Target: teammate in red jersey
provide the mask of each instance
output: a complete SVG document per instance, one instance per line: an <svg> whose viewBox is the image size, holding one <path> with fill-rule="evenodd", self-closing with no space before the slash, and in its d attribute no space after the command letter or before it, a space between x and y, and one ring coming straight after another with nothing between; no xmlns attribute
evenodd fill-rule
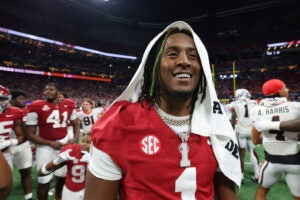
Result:
<svg viewBox="0 0 300 200"><path fill-rule="evenodd" d="M79 131L79 122L76 117L75 102L70 99L65 99L61 102L59 102L59 89L57 83L48 83L44 89L44 93L46 100L36 100L29 104L27 108L28 112L26 122L26 135L29 140L38 145L37 150L37 169L41 168L43 164L47 163L54 159L58 154L60 150L65 144L74 143L78 137ZM37 196L39 200L47 200L50 183L50 181L54 175L52 173L47 176L39 177L38 178ZM61 199L61 193L65 178L66 172L66 168L62 168L54 172L56 178L55 193L56 199ZM67 132L67 121L70 120L73 126L74 138L69 138ZM37 132L37 127L38 129L38 135Z"/></svg>
<svg viewBox="0 0 300 200"><path fill-rule="evenodd" d="M10 147L10 150L13 155L13 162L19 171L21 178L21 182L24 192L25 196L25 200L29 200L32 199L32 181L31 170L33 162L33 155L31 147L29 141L26 140L26 141L19 145ZM10 101L11 106L14 106L24 110L26 105L27 97L27 95L25 91L19 90L11 90L11 95L12 97ZM15 138L15 136L14 132L12 132L11 137Z"/></svg>
<svg viewBox="0 0 300 200"><path fill-rule="evenodd" d="M15 146L23 142L24 140L24 131L23 127L24 125L22 121L23 114L22 110L16 107L8 106L11 97L10 93L8 89L1 85L0 86L0 149L12 169L13 169L12 165L12 161L13 157L9 149L10 146ZM14 131L16 136L16 138L11 138L10 135L12 131Z"/></svg>
<svg viewBox="0 0 300 200"><path fill-rule="evenodd" d="M9 102L11 98L11 95L8 89L1 85L0 86L0 144L1 158L2 156L6 159L7 163L1 163L2 168L1 169L1 173L5 173L5 175L1 175L1 186L7 188L3 188L3 193L0 198L6 199L11 189L12 179L10 181L10 177L13 170L13 165L12 161L13 157L12 153L10 151L9 147L18 145L24 141L24 128L23 130L24 125L22 121L23 114L22 110L16 107L11 107L13 106L8 107ZM15 138L11 138L10 135L13 130L16 136ZM10 168L9 171L6 164L8 164Z"/></svg>
<svg viewBox="0 0 300 200"><path fill-rule="evenodd" d="M262 143L264 148L265 156L265 160L261 166L258 183L259 183L255 197L256 200L262 200L266 199L267 194L271 187L278 182L284 173L286 182L295 200L300 200L300 149L299 147L300 131L294 132L288 131L268 130L259 131L253 127L252 132L252 139L254 144ZM289 94L288 89L283 81L276 79L270 79L263 84L262 91L265 96L261 101L258 107L251 111L251 117L253 121L257 121L261 120L281 122L294 120L300 117L300 102L291 102L287 100Z"/></svg>
<svg viewBox="0 0 300 200"><path fill-rule="evenodd" d="M70 200L68 199L77 200L82 200L84 192L85 182L86 171L90 156L88 152L89 152L90 144L91 140L89 135L85 135L81 140L80 144L71 144L64 146L60 154L52 161L48 163L43 165L39 172L38 171L39 176L47 175L60 168L66 164L68 169L65 183L62 194L62 200Z"/></svg>
<svg viewBox="0 0 300 200"><path fill-rule="evenodd" d="M181 22L175 22L168 27L148 45L141 63L135 75L126 90L92 127L92 136L91 159L88 169L85 196L84 200L94 200L98 199L115 200L118 194L122 200L155 199L190 200L237 199L234 182L240 186L241 178L241 172L237 141L236 137L227 116L218 99L213 85L207 53L201 41L188 24Z"/></svg>

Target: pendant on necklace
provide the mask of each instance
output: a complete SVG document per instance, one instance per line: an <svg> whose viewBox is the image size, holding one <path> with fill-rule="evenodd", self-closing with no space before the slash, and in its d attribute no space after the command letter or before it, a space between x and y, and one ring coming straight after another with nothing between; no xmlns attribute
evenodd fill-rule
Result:
<svg viewBox="0 0 300 200"><path fill-rule="evenodd" d="M188 148L187 141L182 140L182 141L179 147L179 150L181 153L182 158L180 162L180 167L189 167L190 165L190 160L188 158Z"/></svg>

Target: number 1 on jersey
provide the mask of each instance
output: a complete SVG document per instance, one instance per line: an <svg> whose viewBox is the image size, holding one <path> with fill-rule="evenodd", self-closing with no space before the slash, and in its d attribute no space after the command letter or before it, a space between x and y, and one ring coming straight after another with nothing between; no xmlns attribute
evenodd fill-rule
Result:
<svg viewBox="0 0 300 200"><path fill-rule="evenodd" d="M196 168L194 167L188 167L190 168L186 168L183 172L177 179L175 183L175 192L181 192L181 199L184 200L195 200L195 194L197 185L196 184Z"/></svg>

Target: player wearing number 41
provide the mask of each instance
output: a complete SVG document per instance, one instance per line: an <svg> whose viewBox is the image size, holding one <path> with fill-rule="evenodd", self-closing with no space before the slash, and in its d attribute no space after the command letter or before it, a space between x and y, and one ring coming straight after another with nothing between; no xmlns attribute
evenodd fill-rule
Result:
<svg viewBox="0 0 300 200"><path fill-rule="evenodd" d="M89 153L90 143L90 135L85 135L81 140L80 144L71 144L64 146L59 155L52 161L43 165L39 170L38 175L41 176L47 175L60 168L65 165L66 165L68 169L65 184L62 193L62 200L82 200L83 198L85 183L86 170L88 162L90 157Z"/></svg>
<svg viewBox="0 0 300 200"><path fill-rule="evenodd" d="M77 140L79 132L79 123L76 115L75 102L70 99L64 99L61 103L59 100L59 86L55 83L49 83L45 86L44 93L46 100L36 100L29 104L27 108L28 112L27 117L25 131L27 138L34 143L38 144L36 156L37 165L37 169L41 168L43 164L47 163L54 159L65 144L72 143ZM49 176L38 177L37 196L39 200L47 200L50 183L53 176L52 172ZM56 177L55 193L56 199L60 199L62 189L64 182L64 178L66 175L66 168L64 167L55 171L54 174ZM73 124L74 138L71 139L67 133L68 119ZM37 135L37 127L39 131Z"/></svg>
<svg viewBox="0 0 300 200"><path fill-rule="evenodd" d="M234 182L240 186L241 178L241 170L236 137L229 121L219 101L212 81L209 61L205 47L189 25L184 22L175 22L169 26L160 34L151 41L146 50L140 65L136 73L127 88L113 104L92 127L92 138L91 159L88 169L85 196L85 200L94 200L98 199L115 200L118 194L122 200L139 199L206 200L218 199L231 200L237 199Z"/></svg>
<svg viewBox="0 0 300 200"><path fill-rule="evenodd" d="M289 187L291 192L296 200L300 200L300 151L298 143L300 136L300 132L283 131L275 130L264 130L259 132L253 127L252 134L252 139L254 144L263 143L265 154L265 160L260 168L259 181L258 179L259 185L256 194L256 200L265 200L267 193L272 186L280 180L282 174L284 173L287 184ZM289 102L287 99L289 94L284 82L278 79L272 79L265 82L262 87L262 91L265 96L260 103L258 107L254 108L251 112L251 117L254 122L262 120L273 121L284 121L293 120L300 117L300 102Z"/></svg>

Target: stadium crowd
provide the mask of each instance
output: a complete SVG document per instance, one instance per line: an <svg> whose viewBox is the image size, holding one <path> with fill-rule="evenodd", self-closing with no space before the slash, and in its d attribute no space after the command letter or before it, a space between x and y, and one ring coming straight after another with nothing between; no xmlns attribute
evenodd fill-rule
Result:
<svg viewBox="0 0 300 200"><path fill-rule="evenodd" d="M138 65L139 59L135 60L108 57L72 49L70 46L59 46L29 39L19 37L4 33L0 33L0 42L2 49L0 52L0 66L49 72L56 72L104 78L111 78L112 82L110 84L80 80L75 80L17 74L11 75L23 80L21 86L14 83L10 77L10 73L4 72L2 76L3 83L7 83L9 88L19 88L27 90L30 96L29 101L35 99L42 98L37 91L41 91L41 83L51 79L56 80L64 85L65 89L74 100L79 103L85 97L90 97L99 103L108 105L107 101L119 93L119 88L125 87L129 82ZM214 65L215 74L214 76L218 97L221 99L233 99L233 91L237 88L247 87L255 98L261 98L262 96L260 89L261 84L265 81L271 78L278 78L286 81L289 86L291 98L297 100L300 95L298 89L299 75L300 71L298 65L300 58L297 51L286 52L276 56L267 56L263 45L255 45L251 43L238 46L230 47L230 45L223 45L234 49L227 49L227 54L220 54L220 47L213 44L211 46L211 61ZM236 88L234 88L232 76L234 72L236 75ZM235 61L235 73L232 69L233 61ZM248 53L251 50L257 53ZM246 52L241 55L237 52ZM76 91L71 89L76 87ZM261 48L255 50L255 47Z"/></svg>
<svg viewBox="0 0 300 200"><path fill-rule="evenodd" d="M39 91L41 91L45 82L57 82L63 86L63 90L67 93L69 97L75 100L77 104L81 104L84 98L90 98L97 102L97 104L102 105L109 106L113 99L115 99L123 90L126 85L118 85L111 83L105 83L97 81L93 81L76 79L70 79L37 75L32 75L8 72L0 72L1 81L3 85L7 85L7 87L14 89L21 89L28 92L28 102L38 99L42 99L43 97ZM295 69L275 69L264 72L259 71L239 73L236 79L237 88L248 88L254 98L258 99L262 98L262 94L260 87L264 81L275 77L286 81L290 91L290 97L294 100L299 101L300 94L298 84L300 80L299 70ZM222 79L218 76L215 81L216 90L219 98L232 100L234 97L233 90L234 92L233 82L233 78ZM14 81L16 80L22 80L20 81Z"/></svg>

